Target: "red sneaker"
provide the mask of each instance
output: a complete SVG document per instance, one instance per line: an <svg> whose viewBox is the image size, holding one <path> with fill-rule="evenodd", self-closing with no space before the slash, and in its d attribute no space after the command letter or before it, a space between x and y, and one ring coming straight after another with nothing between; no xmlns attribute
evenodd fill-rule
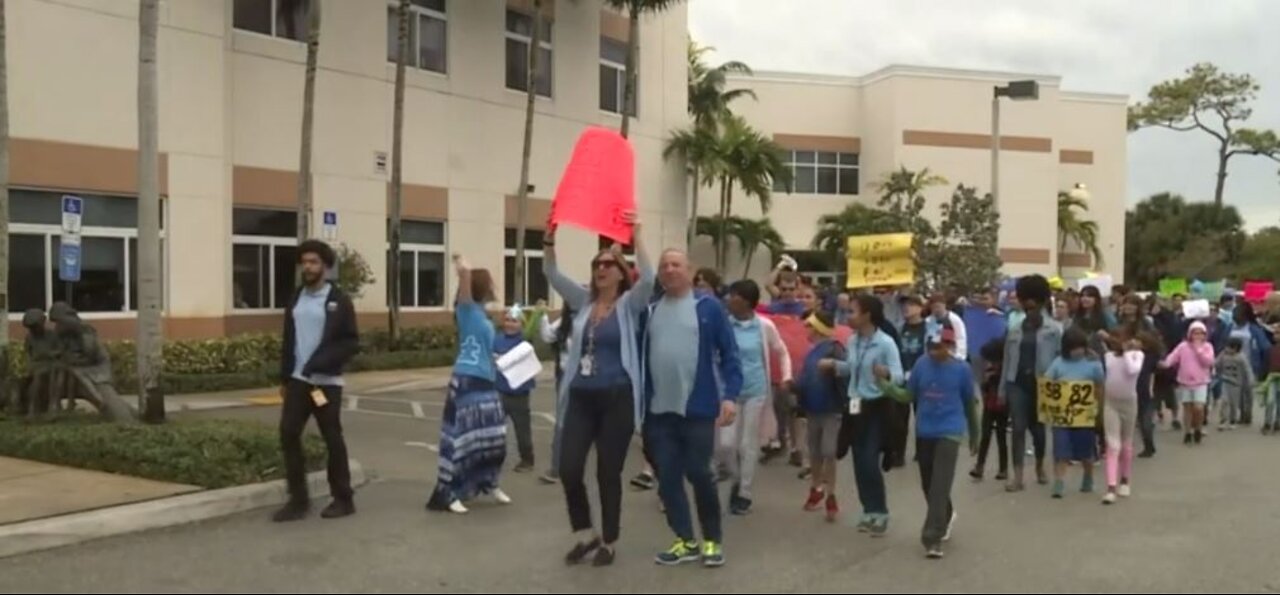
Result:
<svg viewBox="0 0 1280 595"><path fill-rule="evenodd" d="M808 498L804 506L804 510L807 512L817 511L821 505L824 497L824 493L822 490L815 488L811 488Z"/></svg>
<svg viewBox="0 0 1280 595"><path fill-rule="evenodd" d="M826 518L827 522L832 523L836 522L840 511L836 496L833 494L827 496L826 501Z"/></svg>

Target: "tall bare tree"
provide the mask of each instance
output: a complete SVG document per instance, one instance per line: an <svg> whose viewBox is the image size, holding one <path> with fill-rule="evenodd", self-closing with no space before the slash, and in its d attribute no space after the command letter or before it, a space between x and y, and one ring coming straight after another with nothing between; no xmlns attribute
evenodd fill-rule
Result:
<svg viewBox="0 0 1280 595"><path fill-rule="evenodd" d="M394 90L391 191L389 242L390 246L389 268L387 275L389 294L388 327L392 344L397 343L400 333L400 298L401 234L403 155L403 139L406 63L409 50L410 14L410 0L400 0L398 8L398 36Z"/></svg>
<svg viewBox="0 0 1280 595"><path fill-rule="evenodd" d="M138 283L137 363L139 410L144 420L150 423L162 423L165 417L164 396L160 379L163 373L163 338L160 232L160 209L158 158L158 104L157 71L158 0L141 0L139 18L139 50L137 100L138 120Z"/></svg>
<svg viewBox="0 0 1280 595"><path fill-rule="evenodd" d="M8 299L9 205L9 117L7 95L7 60L5 26L5 0L0 0L0 311L7 313L9 309ZM0 325L0 407L8 402L9 375L8 348L9 339L8 322Z"/></svg>
<svg viewBox="0 0 1280 595"><path fill-rule="evenodd" d="M527 278L525 248L527 224L529 173L530 170L537 84L538 61L543 25L543 0L533 0L533 7L531 39L528 55L526 78L527 86L525 120L520 178L517 193L517 215L516 252L514 267L515 301L521 304L526 302Z"/></svg>
<svg viewBox="0 0 1280 595"><path fill-rule="evenodd" d="M620 133L624 138L629 136L631 115L636 112L636 91L638 78L639 22L642 14L656 14L664 11L683 0L607 0L608 4L616 9L625 10L629 19L629 40L625 66L624 101Z"/></svg>
<svg viewBox="0 0 1280 595"><path fill-rule="evenodd" d="M301 140L297 198L298 202L297 237L299 244L311 236L313 208L311 162L313 141L315 90L319 44L321 25L321 8L322 0L309 0L308 7L307 47L304 88Z"/></svg>

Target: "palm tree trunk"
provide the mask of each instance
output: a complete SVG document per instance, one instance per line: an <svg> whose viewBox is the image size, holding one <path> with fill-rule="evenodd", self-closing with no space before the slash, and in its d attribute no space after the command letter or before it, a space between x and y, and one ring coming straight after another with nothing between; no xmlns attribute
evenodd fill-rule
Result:
<svg viewBox="0 0 1280 595"><path fill-rule="evenodd" d="M516 285L514 293L516 303L526 303L526 270L525 241L527 222L528 185L531 157L536 95L536 80L542 23L542 0L534 0L533 27L527 66L527 86L525 119L520 179L517 194L517 205L518 215L516 239L516 253L513 278Z"/></svg>
<svg viewBox="0 0 1280 595"><path fill-rule="evenodd" d="M158 104L157 71L158 0L141 0L139 19L139 64L137 97L138 119L138 292L137 362L139 410L147 423L163 423L165 416L164 397L160 380L163 370L163 336L161 302L162 298L160 239L160 209L158 159Z"/></svg>
<svg viewBox="0 0 1280 595"><path fill-rule="evenodd" d="M635 112L635 103L636 83L638 79L638 68L637 59L639 48L639 3L632 1L629 13L629 33L628 50L626 56L623 110L620 133L625 138L629 137L631 114Z"/></svg>
<svg viewBox="0 0 1280 595"><path fill-rule="evenodd" d="M409 29L410 0L400 0L398 10L398 44L394 91L391 188L390 221L388 237L390 245L387 277L388 283L388 324L390 339L393 345L397 344L400 333L400 308L401 226L403 178L403 139L406 62L409 49Z"/></svg>
<svg viewBox="0 0 1280 595"><path fill-rule="evenodd" d="M746 260L743 273L742 278L745 279L749 278L749 274L754 255L757 249L753 248L747 252Z"/></svg>
<svg viewBox="0 0 1280 595"><path fill-rule="evenodd" d="M8 252L9 238L9 117L7 95L7 60L5 26L5 0L0 0L0 305L5 313L9 312L8 297L9 257ZM9 367L8 354L9 334L7 321L0 325L0 410L7 406L9 395Z"/></svg>
<svg viewBox="0 0 1280 595"><path fill-rule="evenodd" d="M728 182L727 178L722 176L721 181L721 191L719 215L719 231L718 233L719 243L716 248L716 270L723 273L727 265L727 228L728 206Z"/></svg>
<svg viewBox="0 0 1280 595"><path fill-rule="evenodd" d="M687 230L687 250L692 250L696 235L696 224L698 216L700 179L699 176L699 170L695 165L692 170L691 212L688 223Z"/></svg>
<svg viewBox="0 0 1280 595"><path fill-rule="evenodd" d="M305 72L301 139L297 198L298 202L297 239L300 244L311 236L312 202L312 174L311 170L313 135L315 92L319 39L321 26L321 1L309 2L306 64Z"/></svg>

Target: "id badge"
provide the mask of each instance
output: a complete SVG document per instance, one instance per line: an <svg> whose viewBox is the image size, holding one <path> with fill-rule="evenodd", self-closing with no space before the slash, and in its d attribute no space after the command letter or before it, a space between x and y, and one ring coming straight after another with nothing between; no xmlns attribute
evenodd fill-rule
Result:
<svg viewBox="0 0 1280 595"><path fill-rule="evenodd" d="M310 394L312 400L316 407L323 407L329 403L321 388L317 387L312 387Z"/></svg>
<svg viewBox="0 0 1280 595"><path fill-rule="evenodd" d="M850 415L859 415L861 412L861 399L855 398L849 400L849 404L848 411Z"/></svg>
<svg viewBox="0 0 1280 595"><path fill-rule="evenodd" d="M584 377L592 377L594 370L594 360L592 355L586 355L580 360L579 374Z"/></svg>

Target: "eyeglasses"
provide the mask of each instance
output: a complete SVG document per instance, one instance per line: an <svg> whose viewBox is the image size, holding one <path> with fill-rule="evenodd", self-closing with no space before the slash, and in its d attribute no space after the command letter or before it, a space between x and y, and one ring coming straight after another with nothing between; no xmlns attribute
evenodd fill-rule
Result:
<svg viewBox="0 0 1280 595"><path fill-rule="evenodd" d="M599 259L593 262L593 268L598 269L612 267L619 267L618 261L611 259Z"/></svg>

